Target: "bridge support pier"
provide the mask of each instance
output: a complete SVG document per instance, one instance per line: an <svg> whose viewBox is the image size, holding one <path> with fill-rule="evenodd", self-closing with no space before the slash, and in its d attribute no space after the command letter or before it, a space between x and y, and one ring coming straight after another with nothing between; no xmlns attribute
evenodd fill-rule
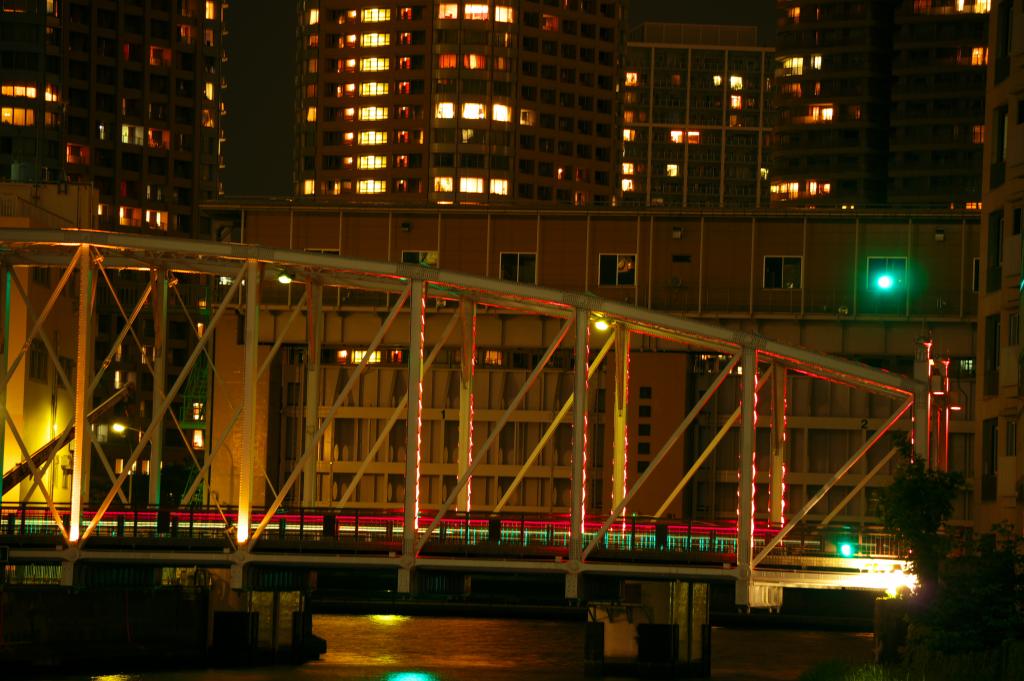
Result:
<svg viewBox="0 0 1024 681"><path fill-rule="evenodd" d="M678 678L710 675L711 630L709 616L708 583L672 582L627 582L622 585L621 599L614 603L592 602L589 607L585 646L585 666L587 672L605 675Z"/></svg>

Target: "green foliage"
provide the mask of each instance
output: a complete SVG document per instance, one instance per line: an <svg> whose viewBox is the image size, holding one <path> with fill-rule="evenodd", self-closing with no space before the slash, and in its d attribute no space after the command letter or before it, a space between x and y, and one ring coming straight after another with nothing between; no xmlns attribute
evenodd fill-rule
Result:
<svg viewBox="0 0 1024 681"><path fill-rule="evenodd" d="M875 665L857 665L846 662L836 661L829 661L817 665L800 676L798 681L910 681L911 677L906 671Z"/></svg>
<svg viewBox="0 0 1024 681"><path fill-rule="evenodd" d="M996 532L977 539L965 539L942 563L938 590L930 601L919 605L912 616L908 639L912 651L927 651L950 654L959 654L994 649L1004 641L1024 638L1024 542L1013 534L1011 527L996 527Z"/></svg>
<svg viewBox="0 0 1024 681"><path fill-rule="evenodd" d="M887 528L902 538L908 551L906 556L925 591L930 591L938 579L940 562L949 549L948 538L939 532L952 513L954 500L964 488L964 479L959 473L934 470L926 468L923 461L909 459L909 446L904 446L904 462L898 469L892 484L881 492L879 501L882 518Z"/></svg>

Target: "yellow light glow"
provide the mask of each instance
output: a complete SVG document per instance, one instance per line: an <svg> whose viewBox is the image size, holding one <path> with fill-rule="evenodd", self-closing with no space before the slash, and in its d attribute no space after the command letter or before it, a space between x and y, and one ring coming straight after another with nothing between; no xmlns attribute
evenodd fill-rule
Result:
<svg viewBox="0 0 1024 681"><path fill-rule="evenodd" d="M122 434L127 431L127 427L125 424L118 422L114 422L116 423L111 424L111 429L114 433L118 434Z"/></svg>
<svg viewBox="0 0 1024 681"><path fill-rule="evenodd" d="M611 327L608 321L602 318L603 319L597 319L594 323L594 328L599 331L606 331Z"/></svg>

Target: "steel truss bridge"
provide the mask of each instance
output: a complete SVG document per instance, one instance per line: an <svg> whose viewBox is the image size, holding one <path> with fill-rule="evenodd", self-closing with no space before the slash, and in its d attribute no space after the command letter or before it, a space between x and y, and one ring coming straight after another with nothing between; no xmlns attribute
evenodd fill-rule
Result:
<svg viewBox="0 0 1024 681"><path fill-rule="evenodd" d="M910 581L891 538L881 533L838 531L829 523L899 451L895 445L824 519L807 520L812 510L893 428L911 431L914 453L942 466L943 414L933 397L933 363L927 346L920 350L913 379L750 334L594 297L422 267L250 246L97 232L5 229L0 264L9 318L12 298L26 309L25 337L10 337L6 322L0 379L0 424L19 461L4 474L29 476L44 500L37 505L7 501L0 510L0 545L8 546L11 563L52 565L70 585L77 564L134 562L167 566L230 567L233 586L242 587L248 566L361 567L397 571L399 591L410 591L413 570L509 571L564 574L566 598L577 598L583 575L609 575L641 579L734 580L738 605L778 605L782 587L887 589ZM611 509L598 511L586 500L588 380L613 348L628 349L633 336L646 336L690 351L722 354L725 363L636 480L626 481L629 351L616 353ZM318 501L314 490L317 453L330 423L384 339L404 338L408 387L389 420L407 422L403 502L388 512L354 511L343 504ZM125 481L146 453L150 467L150 499L158 499L165 423L182 427L171 408L194 365L204 356L217 373L211 347L226 318L240 315L241 401L222 433L202 452L186 446L197 473L183 501L190 502L231 435L239 446L235 496L206 506L136 509L125 503ZM797 372L892 399L892 412L800 508L785 509L785 372ZM288 326L303 317L306 351L303 447L273 495L257 503L258 383L284 342ZM534 315L551 321L557 332L524 383L486 434L473 436L477 316L492 313ZM468 484L500 432L557 350L571 348L573 390L500 501L489 508L472 510ZM152 347L153 407L124 466L112 466L95 434L94 421L108 403L94 404L97 388L122 342L142 345L134 328L147 305L154 316ZM457 483L429 508L420 501L424 373L444 346L460 350ZM324 319L333 288L339 301L353 291L382 302L380 326L325 412L319 401ZM627 510L663 461L730 375L741 383L738 403L722 428L679 478L674 491L652 518L638 518ZM663 518L664 511L695 475L730 428L739 430L737 515L730 523L699 523ZM70 417L42 447L30 450L23 435L37 415L9 410L13 380L33 341L41 341L56 373L74 399ZM503 510L511 493L562 421L572 425L571 499L563 514L530 515ZM210 289L208 326L191 339L189 356L173 381L167 372L168 304L178 280L212 277L224 284ZM71 301L77 353L73 368L59 362L46 323L62 299ZM287 274L297 298L274 310L287 318L261 360L260 319L270 311L279 273ZM121 329L103 358L95 343L97 294L107 288L121 317ZM40 310L14 273L22 267L47 267L62 274ZM71 478L66 500L58 500L42 478L59 450L69 453ZM771 451L755 452L758 395L771 402ZM116 282L126 271L149 281L137 300L123 300ZM768 471L768 508L755 510L757 467ZM836 545L852 540L853 556L838 555ZM377 446L361 455L361 472L378 451ZM606 338L590 332L595 324L611 326Z"/></svg>

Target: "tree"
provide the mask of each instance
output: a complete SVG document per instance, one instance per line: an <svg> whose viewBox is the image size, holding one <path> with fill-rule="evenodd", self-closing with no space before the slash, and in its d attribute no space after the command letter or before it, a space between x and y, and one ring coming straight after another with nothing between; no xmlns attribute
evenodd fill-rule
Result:
<svg viewBox="0 0 1024 681"><path fill-rule="evenodd" d="M901 538L907 553L904 557L908 559L921 585L921 594L933 593L939 578L940 563L949 550L949 538L940 532L944 523L952 514L954 498L965 489L963 476L956 472L942 471L926 468L922 459L911 459L909 445L904 444L903 449L904 462L899 466L892 484L881 492L879 501L882 519L887 528Z"/></svg>

